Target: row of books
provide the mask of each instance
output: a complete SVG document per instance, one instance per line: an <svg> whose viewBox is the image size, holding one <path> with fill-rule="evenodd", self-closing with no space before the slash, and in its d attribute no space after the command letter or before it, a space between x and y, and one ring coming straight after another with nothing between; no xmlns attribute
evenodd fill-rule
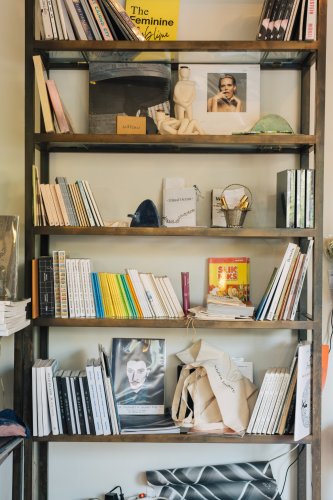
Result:
<svg viewBox="0 0 333 500"><path fill-rule="evenodd" d="M127 269L125 273L91 272L91 264L90 259L67 258L64 250L56 250L49 256L42 256L38 259L34 259L32 264L33 286L33 317L84 318L180 318L184 317L184 313L170 280L167 276L156 276L152 273L139 272L135 269Z"/></svg>
<svg viewBox="0 0 333 500"><path fill-rule="evenodd" d="M120 434L117 410L114 400L111 377L110 361L103 347L99 345L99 357L95 359L89 359L84 370L60 370L56 359L37 359L32 368L33 427L33 436L40 436L65 434L100 435Z"/></svg>
<svg viewBox="0 0 333 500"><path fill-rule="evenodd" d="M294 243L289 243L279 266L274 269L262 298L255 312L255 320L294 320L296 314L303 285L312 254L313 240L311 239L306 242L307 249L302 252L299 246Z"/></svg>
<svg viewBox="0 0 333 500"><path fill-rule="evenodd" d="M145 38L139 29L134 23L131 18L118 0L39 0L41 37L46 40L105 40L109 41L114 40L134 40L143 41Z"/></svg>
<svg viewBox="0 0 333 500"><path fill-rule="evenodd" d="M314 207L315 203L314 192L314 185L315 171L312 169L287 169L277 173L276 219L276 226L290 228L314 228Z"/></svg>
<svg viewBox="0 0 333 500"><path fill-rule="evenodd" d="M72 183L68 182L66 177L57 177L55 183L45 184L39 182L38 171L34 165L34 177L33 181L34 185L33 191L34 195L34 226L77 226L84 227L105 226L104 222L88 181L79 179Z"/></svg>
<svg viewBox="0 0 333 500"><path fill-rule="evenodd" d="M4 300L0 301L0 337L4 336L8 336L21 330L28 326L30 324L30 320L28 319L27 308L31 301L30 297L29 299L15 300L16 301Z"/></svg>
<svg viewBox="0 0 333 500"><path fill-rule="evenodd" d="M302 423L308 419L299 419L299 414L300 410L309 415L311 402L310 390L307 395L301 393L308 380L310 373L309 369L311 353L311 344L305 343L297 346L296 352L293 358L290 368L271 368L266 371L250 420L247 430L248 434L279 434L279 435L295 433L295 441L310 433L310 423L308 420L304 429Z"/></svg>
<svg viewBox="0 0 333 500"><path fill-rule="evenodd" d="M316 39L317 16L317 0L265 0L263 4L262 10L260 18L257 36L257 40L314 40Z"/></svg>

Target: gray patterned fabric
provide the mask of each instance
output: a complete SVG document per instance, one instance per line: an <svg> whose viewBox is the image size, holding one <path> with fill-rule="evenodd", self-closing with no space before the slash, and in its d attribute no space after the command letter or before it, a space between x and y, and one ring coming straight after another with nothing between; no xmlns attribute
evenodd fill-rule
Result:
<svg viewBox="0 0 333 500"><path fill-rule="evenodd" d="M281 500L278 489L277 483L274 479L270 464L267 462L247 462L248 463L201 466L183 468L167 469L146 472L148 484L159 488L159 496L164 497L170 500L259 500L264 499L277 500Z"/></svg>

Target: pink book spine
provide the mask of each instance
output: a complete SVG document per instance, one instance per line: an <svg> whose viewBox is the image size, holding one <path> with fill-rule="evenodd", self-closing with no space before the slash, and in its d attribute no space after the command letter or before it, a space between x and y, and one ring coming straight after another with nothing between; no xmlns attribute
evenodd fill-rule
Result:
<svg viewBox="0 0 333 500"><path fill-rule="evenodd" d="M57 122L61 133L69 133L70 131L65 115L61 100L54 80L46 80L46 83L50 99Z"/></svg>
<svg viewBox="0 0 333 500"><path fill-rule="evenodd" d="M189 279L189 272L181 272L181 283L182 293L183 309L185 316L188 314L188 310L190 307L190 300Z"/></svg>

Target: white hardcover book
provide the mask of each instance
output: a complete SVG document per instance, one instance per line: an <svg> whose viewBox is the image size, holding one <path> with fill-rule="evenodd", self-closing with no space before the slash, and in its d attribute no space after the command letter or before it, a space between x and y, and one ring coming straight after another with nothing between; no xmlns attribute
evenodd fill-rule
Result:
<svg viewBox="0 0 333 500"><path fill-rule="evenodd" d="M169 292L170 296L177 311L178 315L179 318L183 318L185 315L174 289L168 276L162 276L163 280Z"/></svg>
<svg viewBox="0 0 333 500"><path fill-rule="evenodd" d="M42 359L37 359L32 367L32 402L33 424L33 436L39 436L43 435L39 433L39 425L41 430L41 426L42 422L39 422L38 413L39 415L39 404L41 404L41 397L37 397L37 392L41 389L37 385L37 371L39 366L42 362Z"/></svg>
<svg viewBox="0 0 333 500"><path fill-rule="evenodd" d="M100 226L104 226L105 225L99 209L96 202L95 198L93 194L89 183L87 180L83 180L83 185L86 191L89 203L91 203L91 207L92 207L94 212L96 215L96 224Z"/></svg>
<svg viewBox="0 0 333 500"><path fill-rule="evenodd" d="M314 190L314 182L315 172L313 169L309 169L305 171L306 173L306 190L305 213L305 228L314 228L314 211L315 207Z"/></svg>
<svg viewBox="0 0 333 500"><path fill-rule="evenodd" d="M262 320L266 319L266 315L268 311L274 295L280 279L281 274L283 270L285 262L291 250L295 244L292 243L288 243L288 245L283 257L283 258L277 271L275 275L273 283L269 293L264 307L260 315L257 319L258 320Z"/></svg>
<svg viewBox="0 0 333 500"><path fill-rule="evenodd" d="M57 381L56 374L55 372L52 379L54 390L55 400L56 406L57 418L59 430L59 434L63 434L64 433L62 421L60 403L58 386Z"/></svg>
<svg viewBox="0 0 333 500"><path fill-rule="evenodd" d="M41 17L44 35L44 39L48 40L52 40L53 38L53 32L49 13L47 0L39 0L40 7L41 13Z"/></svg>
<svg viewBox="0 0 333 500"><path fill-rule="evenodd" d="M103 430L99 405L98 401L96 384L95 380L94 369L94 359L89 359L86 365L86 369L87 379L88 383L92 409L94 421L96 435L103 435Z"/></svg>
<svg viewBox="0 0 333 500"><path fill-rule="evenodd" d="M269 376L271 369L268 369L265 373L264 378L259 391L255 405L252 412L248 426L246 432L250 434L253 433L253 429L257 418L259 413L260 408L262 403L265 392L268 384Z"/></svg>
<svg viewBox="0 0 333 500"><path fill-rule="evenodd" d="M51 0L54 14L55 21L58 37L59 40L64 40L64 36L61 23L60 16L58 8L57 0Z"/></svg>
<svg viewBox="0 0 333 500"><path fill-rule="evenodd" d="M104 435L110 435L111 433L110 421L108 413L105 390L102 373L101 367L101 363L99 359L94 359L94 373L96 385L97 395L100 410L102 426Z"/></svg>
<svg viewBox="0 0 333 500"><path fill-rule="evenodd" d="M281 412L282 407L288 387L290 379L290 373L287 371L284 372L282 380L280 390L277 397L276 404L274 408L268 428L266 434L275 434L277 426Z"/></svg>
<svg viewBox="0 0 333 500"><path fill-rule="evenodd" d="M305 40L309 41L316 40L317 34L317 0L308 0L307 5L306 21L305 36Z"/></svg>
<svg viewBox="0 0 333 500"><path fill-rule="evenodd" d="M96 313L94 299L91 274L91 260L88 258L84 259L81 259L83 263L84 273L84 274L87 284L88 301L89 305L90 313L90 317L96 317Z"/></svg>
<svg viewBox="0 0 333 500"><path fill-rule="evenodd" d="M191 227L196 226L196 192L194 187L183 187L185 188L163 189L163 211L162 222L165 227L184 227L188 226Z"/></svg>
<svg viewBox="0 0 333 500"><path fill-rule="evenodd" d="M303 285L312 254L312 250L314 242L312 238L308 243L308 247L304 258L298 283L297 284L295 299L293 303L292 308L290 315L290 320L294 320L296 314L299 301Z"/></svg>
<svg viewBox="0 0 333 500"><path fill-rule="evenodd" d="M45 370L46 386L47 390L48 402L50 416L52 435L59 435L59 428L57 411L55 395L53 381L53 376L58 367L58 363L56 359L51 359L44 369Z"/></svg>
<svg viewBox="0 0 333 500"><path fill-rule="evenodd" d="M172 307L171 300L169 297L167 290L164 286L163 280L161 280L161 277L155 276L154 275L154 279L157 289L158 287L159 294L167 311L167 317L172 318L176 317L174 311Z"/></svg>
<svg viewBox="0 0 333 500"><path fill-rule="evenodd" d="M153 292L151 283L149 278L146 273L140 272L139 271L139 276L144 288L146 296L154 312L154 316L158 318L162 315L159 304Z"/></svg>
<svg viewBox="0 0 333 500"><path fill-rule="evenodd" d="M81 278L81 282L83 297L85 316L87 318L91 317L91 312L90 303L88 295L89 294L88 285L85 266L84 265L83 259L78 259L78 265L79 271Z"/></svg>
<svg viewBox="0 0 333 500"><path fill-rule="evenodd" d="M270 413L270 409L272 404L274 404L274 399L276 388L278 384L280 375L280 369L276 368L273 375L271 376L270 383L267 388L267 395L264 401L263 412L261 413L256 432L259 434L265 434L265 428L266 422Z"/></svg>
<svg viewBox="0 0 333 500"><path fill-rule="evenodd" d="M268 429L271 422L274 411L276 407L283 380L287 370L285 368L281 368L277 370L275 379L276 379L273 386L271 402L270 402L265 419L261 432L263 434L268 434Z"/></svg>
<svg viewBox="0 0 333 500"><path fill-rule="evenodd" d="M274 315L279 302L282 291L289 272L290 267L292 263L295 254L299 249L298 245L289 242L287 249L284 260L283 267L281 271L279 279L266 316L266 319L270 321L274 319Z"/></svg>
<svg viewBox="0 0 333 500"><path fill-rule="evenodd" d="M60 0L61 5L66 27L67 35L68 33L68 39L71 40L76 40L76 37L70 20L69 17L66 6L65 5L65 0Z"/></svg>
<svg viewBox="0 0 333 500"><path fill-rule="evenodd" d="M75 33L78 40L87 40L87 37L85 33L78 15L74 6L72 0L64 0L67 11L73 27Z"/></svg>
<svg viewBox="0 0 333 500"><path fill-rule="evenodd" d="M78 265L78 259L70 259L71 263L72 276L74 289L74 299L75 313L76 317L81 318L79 317L84 317L85 314L84 309L82 289L81 286Z"/></svg>
<svg viewBox="0 0 333 500"><path fill-rule="evenodd" d="M53 34L53 38L54 40L58 40L58 34L56 24L55 17L54 13L52 0L47 0L48 7L51 24Z"/></svg>
<svg viewBox="0 0 333 500"><path fill-rule="evenodd" d="M148 299L145 290L139 276L138 270L134 269L126 269L126 271L130 277L131 280L141 307L145 318L150 318L155 317L155 315Z"/></svg>
<svg viewBox="0 0 333 500"><path fill-rule="evenodd" d="M76 433L78 434L82 434L79 416L78 409L76 393L75 386L73 371L72 371L70 376L69 378L71 393L73 404L73 408L74 416L76 427Z"/></svg>
<svg viewBox="0 0 333 500"><path fill-rule="evenodd" d="M51 431L51 424L49 408L46 382L46 378L45 367L50 364L51 364L52 360L46 359L48 360L44 360L38 369L40 370L41 395L42 405L42 412L43 432L43 436L49 435Z"/></svg>
<svg viewBox="0 0 333 500"><path fill-rule="evenodd" d="M67 291L68 299L69 317L71 318L75 318L76 316L75 304L74 293L74 285L72 267L72 260L67 258L65 262L66 268L66 273Z"/></svg>
<svg viewBox="0 0 333 500"><path fill-rule="evenodd" d="M159 281L160 285L163 290L167 300L172 312L172 316L170 317L177 318L178 318L178 311L176 307L170 294L166 284L163 276L158 276L157 279Z"/></svg>
<svg viewBox="0 0 333 500"><path fill-rule="evenodd" d="M57 2L58 11L62 29L64 39L67 40L68 40L68 34L66 24L64 11L66 10L61 0L56 0Z"/></svg>
<svg viewBox="0 0 333 500"><path fill-rule="evenodd" d="M36 388L37 410L37 435L40 437L44 436L43 416L43 412L42 389L42 375L44 375L44 372L42 372L42 366L44 362L44 360L40 359L38 364L36 366Z"/></svg>
<svg viewBox="0 0 333 500"><path fill-rule="evenodd" d="M157 287L155 277L152 273L146 273L151 284L151 288L157 303L158 303L159 308L161 317L168 317L168 312Z"/></svg>
<svg viewBox="0 0 333 500"><path fill-rule="evenodd" d="M296 395L295 420L294 435L294 440L297 441L307 436L311 433L311 375L312 361L311 344L309 343L299 344L298 351L298 361Z"/></svg>
<svg viewBox="0 0 333 500"><path fill-rule="evenodd" d="M257 434L260 427L265 416L265 411L266 413L271 388L275 374L276 370L277 369L273 368L266 371L265 379L267 375L267 380L264 386L264 390L258 412L252 431L253 434Z"/></svg>

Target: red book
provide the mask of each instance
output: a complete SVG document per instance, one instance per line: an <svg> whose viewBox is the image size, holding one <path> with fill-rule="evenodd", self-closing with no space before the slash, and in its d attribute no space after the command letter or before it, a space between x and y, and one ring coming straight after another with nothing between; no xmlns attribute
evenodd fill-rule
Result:
<svg viewBox="0 0 333 500"><path fill-rule="evenodd" d="M188 314L188 310L190 307L190 301L189 280L189 272L181 272L182 297L183 303L183 309L185 316Z"/></svg>

